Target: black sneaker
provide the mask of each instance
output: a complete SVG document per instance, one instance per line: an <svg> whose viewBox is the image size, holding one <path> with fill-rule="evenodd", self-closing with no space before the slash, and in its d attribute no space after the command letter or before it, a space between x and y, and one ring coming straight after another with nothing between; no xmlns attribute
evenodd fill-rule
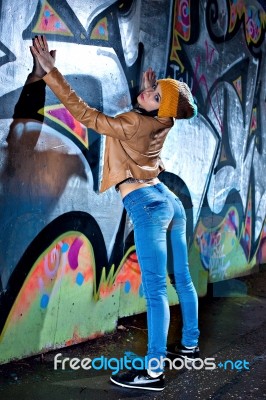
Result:
<svg viewBox="0 0 266 400"><path fill-rule="evenodd" d="M191 348L185 346L181 344L176 344L172 345L169 345L167 351L167 357L171 359L179 358L183 358L189 360L187 361L192 361L200 357L199 347L197 346Z"/></svg>
<svg viewBox="0 0 266 400"><path fill-rule="evenodd" d="M163 373L156 378L151 377L146 370L133 370L130 371L111 376L109 380L115 384L123 387L137 389L141 389L157 391L162 391L165 387L165 377Z"/></svg>

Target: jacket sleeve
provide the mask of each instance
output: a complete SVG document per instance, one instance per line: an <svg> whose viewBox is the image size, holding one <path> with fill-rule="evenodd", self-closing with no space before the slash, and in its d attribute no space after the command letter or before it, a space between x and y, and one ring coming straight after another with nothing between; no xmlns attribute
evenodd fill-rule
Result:
<svg viewBox="0 0 266 400"><path fill-rule="evenodd" d="M91 107L77 95L63 76L56 67L42 78L61 102L73 116L77 120L88 128L92 129L99 133L116 138L120 140L128 140L138 131L140 123L138 115L133 112L129 112L113 117L108 116L96 109Z"/></svg>

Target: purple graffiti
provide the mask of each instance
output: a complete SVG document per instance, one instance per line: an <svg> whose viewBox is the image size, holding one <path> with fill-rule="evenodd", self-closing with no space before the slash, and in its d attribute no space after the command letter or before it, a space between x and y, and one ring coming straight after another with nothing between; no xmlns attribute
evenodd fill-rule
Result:
<svg viewBox="0 0 266 400"><path fill-rule="evenodd" d="M69 250L68 257L69 264L71 268L71 269L75 270L78 266L78 257L80 249L83 244L83 242L80 238L76 238L78 239L75 239Z"/></svg>

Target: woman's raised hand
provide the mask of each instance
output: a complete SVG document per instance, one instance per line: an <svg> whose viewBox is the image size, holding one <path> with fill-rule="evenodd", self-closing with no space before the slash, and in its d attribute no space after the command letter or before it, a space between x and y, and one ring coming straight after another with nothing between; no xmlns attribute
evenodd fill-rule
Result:
<svg viewBox="0 0 266 400"><path fill-rule="evenodd" d="M56 51L54 50L49 51L49 47L45 36L38 36L33 39L33 46L30 46L30 49L33 55L38 61L43 70L47 73L48 73L54 68L55 62L55 55Z"/></svg>
<svg viewBox="0 0 266 400"><path fill-rule="evenodd" d="M151 67L147 69L143 74L141 88L143 90L153 86L156 82L156 75L152 68Z"/></svg>

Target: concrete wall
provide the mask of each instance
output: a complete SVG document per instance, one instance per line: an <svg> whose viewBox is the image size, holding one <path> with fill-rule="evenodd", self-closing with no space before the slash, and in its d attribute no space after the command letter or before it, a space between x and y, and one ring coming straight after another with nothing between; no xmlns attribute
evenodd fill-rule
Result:
<svg viewBox="0 0 266 400"><path fill-rule="evenodd" d="M46 34L52 49L57 49L57 65L78 93L91 105L111 115L130 109L138 88L142 71L151 65L160 77L168 76L188 82L198 105L199 116L191 121L177 121L169 135L162 155L167 171L160 177L183 201L188 217L188 243L192 277L200 296L206 294L207 281L216 282L250 273L266 260L266 236L265 213L266 208L265 91L265 9L261 0L199 0L153 0L103 1L81 0L55 1L0 1L0 224L0 363L79 342L115 329L118 317L145 311L145 306L131 225L122 206L119 196L113 188L102 194L98 193L103 158L104 138L85 128L72 118L50 91L41 83L24 87L24 83L32 67L32 59L28 49L35 34ZM169 297L172 305L179 300L169 283Z"/></svg>

